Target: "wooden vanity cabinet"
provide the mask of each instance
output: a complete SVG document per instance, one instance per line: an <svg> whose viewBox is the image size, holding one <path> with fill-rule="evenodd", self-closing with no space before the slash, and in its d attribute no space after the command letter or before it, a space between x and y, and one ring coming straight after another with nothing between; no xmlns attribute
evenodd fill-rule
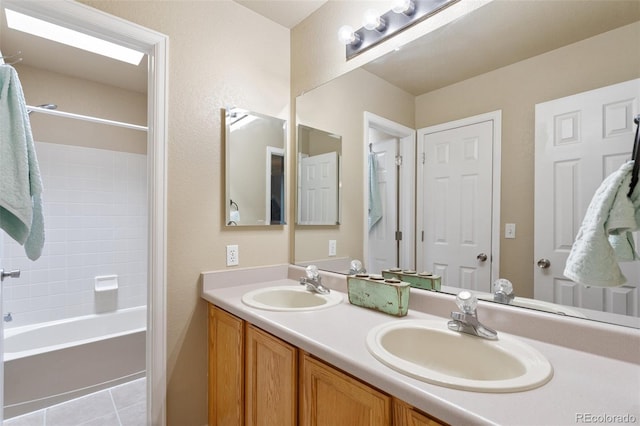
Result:
<svg viewBox="0 0 640 426"><path fill-rule="evenodd" d="M215 306L209 304L209 358L208 413L210 426L292 426L296 425L307 426L439 426L444 425L417 410L411 406L376 389L274 336Z"/></svg>
<svg viewBox="0 0 640 426"><path fill-rule="evenodd" d="M208 417L210 426L242 426L244 422L244 321L212 305L209 305L209 320L208 333L209 337L208 394Z"/></svg>
<svg viewBox="0 0 640 426"><path fill-rule="evenodd" d="M295 426L297 422L297 349L293 346L247 323L245 330L245 420L247 425Z"/></svg>
<svg viewBox="0 0 640 426"><path fill-rule="evenodd" d="M391 425L391 398L371 387L316 359L305 353L300 353L300 426L386 426Z"/></svg>
<svg viewBox="0 0 640 426"><path fill-rule="evenodd" d="M445 424L433 418L422 413L410 405L396 398L393 398L393 426L445 426Z"/></svg>
<svg viewBox="0 0 640 426"><path fill-rule="evenodd" d="M237 426L250 425L273 426L294 426L297 422L297 349L285 342L269 334L213 305L209 305L209 374L208 417L210 426Z"/></svg>

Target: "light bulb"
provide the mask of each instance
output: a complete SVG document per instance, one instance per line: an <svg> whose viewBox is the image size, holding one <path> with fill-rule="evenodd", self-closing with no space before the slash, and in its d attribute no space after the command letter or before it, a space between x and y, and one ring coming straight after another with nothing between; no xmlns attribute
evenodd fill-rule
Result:
<svg viewBox="0 0 640 426"><path fill-rule="evenodd" d="M394 0L392 6L392 11L399 14L402 13L406 15L411 15L415 10L415 4L413 0Z"/></svg>
<svg viewBox="0 0 640 426"><path fill-rule="evenodd" d="M374 9L369 9L364 13L363 23L363 27L368 30L375 30L381 32L386 28L386 23L379 13Z"/></svg>
<svg viewBox="0 0 640 426"><path fill-rule="evenodd" d="M347 25L345 25L339 28L338 37L341 43L348 45L356 45L360 42L360 38L357 33L354 32L353 28Z"/></svg>

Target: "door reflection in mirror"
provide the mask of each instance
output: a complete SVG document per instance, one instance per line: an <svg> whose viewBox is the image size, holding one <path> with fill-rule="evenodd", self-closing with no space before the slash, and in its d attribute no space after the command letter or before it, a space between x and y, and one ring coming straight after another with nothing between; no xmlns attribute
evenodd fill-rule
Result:
<svg viewBox="0 0 640 426"><path fill-rule="evenodd" d="M340 221L340 176L341 136L321 130L298 124L298 138L297 221L297 225L338 225Z"/></svg>

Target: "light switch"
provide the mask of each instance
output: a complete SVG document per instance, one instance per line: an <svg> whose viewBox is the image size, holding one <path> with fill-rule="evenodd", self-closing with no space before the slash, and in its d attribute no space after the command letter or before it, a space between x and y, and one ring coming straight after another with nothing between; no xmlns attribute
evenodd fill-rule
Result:
<svg viewBox="0 0 640 426"><path fill-rule="evenodd" d="M515 239L516 237L516 224L512 223L509 223L505 224L505 238L508 239Z"/></svg>
<svg viewBox="0 0 640 426"><path fill-rule="evenodd" d="M329 256L336 256L337 250L337 244L336 240L329 240Z"/></svg>

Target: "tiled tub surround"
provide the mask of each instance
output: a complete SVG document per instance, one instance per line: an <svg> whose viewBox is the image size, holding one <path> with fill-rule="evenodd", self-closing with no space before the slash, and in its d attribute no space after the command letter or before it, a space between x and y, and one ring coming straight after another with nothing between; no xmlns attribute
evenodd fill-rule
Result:
<svg viewBox="0 0 640 426"><path fill-rule="evenodd" d="M58 144L35 142L44 188L45 245L42 256L35 262L28 260L22 247L7 236L0 235L2 266L5 270L19 269L23 272L19 279L6 280L3 284L4 313L12 313L12 321L4 324L8 328L132 307L146 305L147 227L146 155L137 154ZM95 276L117 275L119 288L115 291L94 293Z"/></svg>
<svg viewBox="0 0 640 426"><path fill-rule="evenodd" d="M294 313L266 311L250 308L242 303L241 296L249 290L278 285L297 285L298 278L304 274L303 268L288 265L217 271L203 274L202 298L374 386L450 424L508 424L512 425L573 424L585 423L588 416L635 416L635 422L640 422L640 330L514 308L481 301L477 312L482 322L502 333L512 334L543 353L554 367L554 375L550 382L539 388L524 392L496 394L455 390L426 383L400 374L378 362L366 349L365 338L371 328L382 323L415 319L435 319L446 321L449 313L456 308L452 295L412 290L409 313L406 317L398 318L371 310L350 305L346 296L340 305L324 310ZM324 286L346 294L346 277L336 274L322 273Z"/></svg>

